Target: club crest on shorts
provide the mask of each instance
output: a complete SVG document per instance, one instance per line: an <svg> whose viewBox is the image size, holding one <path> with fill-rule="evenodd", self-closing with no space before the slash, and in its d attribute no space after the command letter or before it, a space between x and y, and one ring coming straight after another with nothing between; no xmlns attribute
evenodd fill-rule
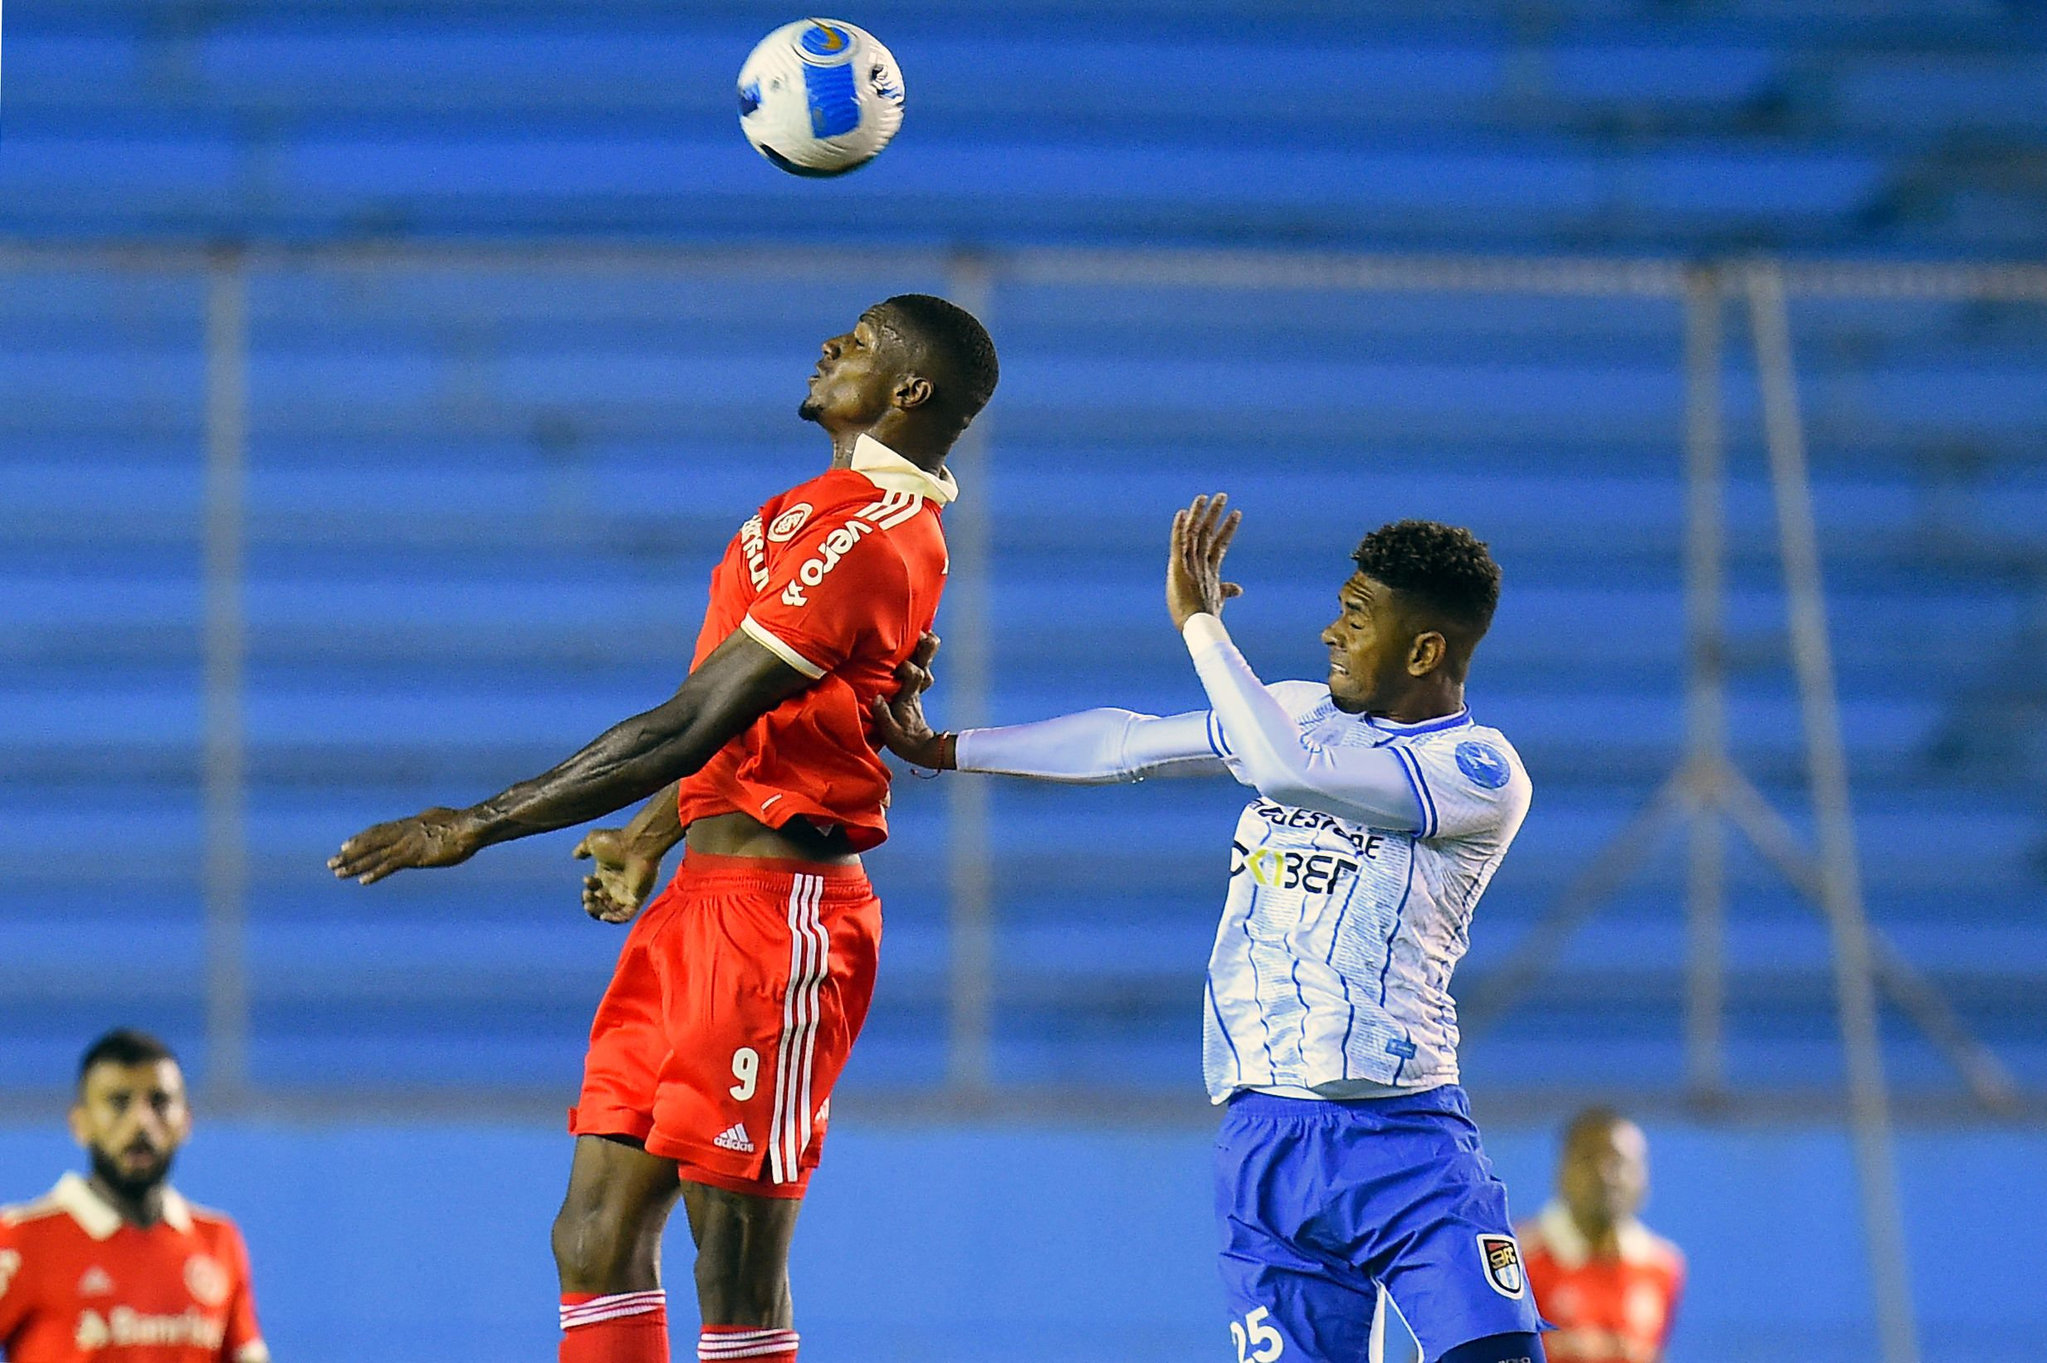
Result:
<svg viewBox="0 0 2047 1363"><path fill-rule="evenodd" d="M1490 1285L1503 1296L1518 1299L1525 1295L1526 1281L1518 1243L1512 1235L1482 1232L1475 1237L1484 1265L1485 1275Z"/></svg>

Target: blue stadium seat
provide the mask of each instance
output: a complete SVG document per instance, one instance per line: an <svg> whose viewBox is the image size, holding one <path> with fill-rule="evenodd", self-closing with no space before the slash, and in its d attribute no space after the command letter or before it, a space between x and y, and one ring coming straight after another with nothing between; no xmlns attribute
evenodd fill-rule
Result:
<svg viewBox="0 0 2047 1363"><path fill-rule="evenodd" d="M2018 166L2047 152L2038 90L2047 37L2011 8L1968 0L1730 0L1685 10L1572 0L1531 28L1393 5L1346 28L1233 0L1193 0L1165 38L1149 5L1104 5L1081 33L1051 4L882 6L873 20L909 68L913 111L899 148L851 180L819 186L772 174L735 135L728 80L769 10L711 21L623 4L501 6L485 24L459 4L215 7L80 0L15 16L0 182L0 235L305 242L480 236L509 249L491 261L273 259L250 276L247 752L255 1075L264 1083L565 1087L618 935L582 920L567 833L366 892L331 883L322 859L366 820L489 792L672 689L694 645L707 568L759 498L822 462L791 404L819 341L885 291L946 288L927 249L1012 243L1637 253L2037 254L2040 182L1971 169L1939 150L1986 137ZM1319 628L1359 533L1398 514L1469 522L1507 564L1508 592L1474 680L1473 706L1516 737L1538 781L1537 811L1485 904L1464 981L1475 992L1669 769L1681 739L1682 340L1669 300L1000 283L991 308L1006 368L977 499L993 537L991 718L1024 719L1087 703L1175 710L1199 699L1156 601L1161 519L1195 491L1226 487L1247 512L1235 629L1268 676L1316 674ZM72 1057L46 1038L126 1009L184 1039L202 1033L201 671L205 280L173 265L0 269L0 1039L0 1085L47 1083ZM2047 504L2036 451L2047 414L2039 308L1801 301L1793 324L1871 916L2024 1074L2047 1075L2040 1028L2043 749L2030 738ZM996 1072L1007 1083L1192 1087L1192 1013L1238 791L1212 783L1074 792L996 788ZM1673 841L1469 1057L1483 1083L1665 1083L1681 1071L1682 853ZM1731 717L1736 758L1803 829L1803 752L1748 358L1729 355ZM946 783L905 782L876 873L890 908L888 965L853 1083L884 1090L941 1080L947 980ZM1746 1080L1808 1086L1838 1069L1822 926L1750 851L1731 850L1734 1071ZM825 260L773 274L671 268L643 247L728 239L880 243L856 270ZM603 233L622 253L600 263L547 257L528 237ZM1906 1083L1947 1083L1937 1056L1901 1030L1890 1051ZM55 848L117 847L80 880ZM943 655L936 716L956 703ZM1903 60L1900 33L1941 40ZM110 939L143 964L105 968Z"/></svg>

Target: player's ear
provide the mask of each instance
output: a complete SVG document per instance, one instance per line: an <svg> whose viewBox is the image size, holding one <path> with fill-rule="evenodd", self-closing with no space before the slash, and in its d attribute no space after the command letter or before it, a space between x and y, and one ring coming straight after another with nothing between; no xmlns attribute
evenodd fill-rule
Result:
<svg viewBox="0 0 2047 1363"><path fill-rule="evenodd" d="M1442 665L1447 655L1447 640L1442 633L1435 631L1425 631L1416 636L1411 646L1407 669L1411 675L1418 677L1427 675Z"/></svg>
<svg viewBox="0 0 2047 1363"><path fill-rule="evenodd" d="M930 403L934 393L933 385L926 377L913 373L907 373L899 377L892 392L892 405L904 410L912 410Z"/></svg>
<svg viewBox="0 0 2047 1363"><path fill-rule="evenodd" d="M89 1149L91 1144L91 1134L88 1126L85 1108L81 1096L69 1108L67 1115L67 1125L74 1141L81 1149Z"/></svg>

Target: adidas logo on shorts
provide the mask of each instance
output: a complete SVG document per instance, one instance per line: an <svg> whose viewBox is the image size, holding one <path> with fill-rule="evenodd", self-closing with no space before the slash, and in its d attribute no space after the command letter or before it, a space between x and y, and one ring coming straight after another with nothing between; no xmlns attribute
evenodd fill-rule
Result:
<svg viewBox="0 0 2047 1363"><path fill-rule="evenodd" d="M755 1147L744 1127L743 1123L736 1123L713 1139L713 1144L719 1147L744 1153L754 1153Z"/></svg>

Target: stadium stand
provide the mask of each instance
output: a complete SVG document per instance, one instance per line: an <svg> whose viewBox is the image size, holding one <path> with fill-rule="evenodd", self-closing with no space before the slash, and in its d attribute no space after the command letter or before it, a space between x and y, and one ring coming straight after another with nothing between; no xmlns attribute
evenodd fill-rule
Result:
<svg viewBox="0 0 2047 1363"><path fill-rule="evenodd" d="M955 246L1265 244L1278 248L2022 256L2047 227L2047 28L2029 7L1953 1L1379 6L1103 5L1008 0L1001 44L966 43L953 6L872 6L908 77L912 113L897 150L842 184L795 184L751 159L724 103L732 68L781 10L734 5L714 26L650 4L206 4L20 3L10 17L0 215L5 240L351 243L577 236L583 252L520 259L305 254L252 275L249 731L254 1078L265 1085L561 1087L617 940L576 913L566 838L495 850L463 870L357 892L328 883L321 859L362 820L488 793L674 686L700 616L703 572L747 510L820 457L790 412L815 342L883 292L945 284L920 268L760 277L670 268L646 243L819 236ZM1224 486L1246 507L1240 637L1269 676L1316 674L1315 633L1358 534L1401 514L1466 520L1492 542L1509 582L1472 702L1518 740L1538 786L1535 815L1482 913L1465 983L1476 982L1673 761L1679 726L1680 324L1667 302L997 285L992 321L1005 357L984 497L994 524L995 718L1026 719L1084 702L1185 708L1197 695L1155 601L1161 518L1193 492ZM203 934L196 887L204 278L139 256L118 273L14 259L0 277L0 1053L0 1085L49 1085L115 1001L197 1049ZM1800 303L1796 327L1872 916L2030 1083L2047 1081L2047 749L2042 746L2047 400L2041 309L1887 301ZM1194 1087L1193 1016L1221 870L1213 855L1236 795L1205 786L996 794L1000 907L997 1079L1009 1084ZM1673 850L1577 940L1533 1000L1470 1050L1474 1085L1671 1084L1680 1073L1681 867ZM904 780L878 875L892 916L881 998L850 1083L877 1090L944 1077L944 784ZM1823 929L1759 864L1736 857L1731 1038L1737 1080L1796 1088L1838 1072ZM1734 729L1745 768L1795 810L1801 759L1746 357L1731 377ZM1900 1023L1891 1060L1908 1086L1950 1085L1936 1054ZM1230 102L1189 102L1224 71Z"/></svg>

